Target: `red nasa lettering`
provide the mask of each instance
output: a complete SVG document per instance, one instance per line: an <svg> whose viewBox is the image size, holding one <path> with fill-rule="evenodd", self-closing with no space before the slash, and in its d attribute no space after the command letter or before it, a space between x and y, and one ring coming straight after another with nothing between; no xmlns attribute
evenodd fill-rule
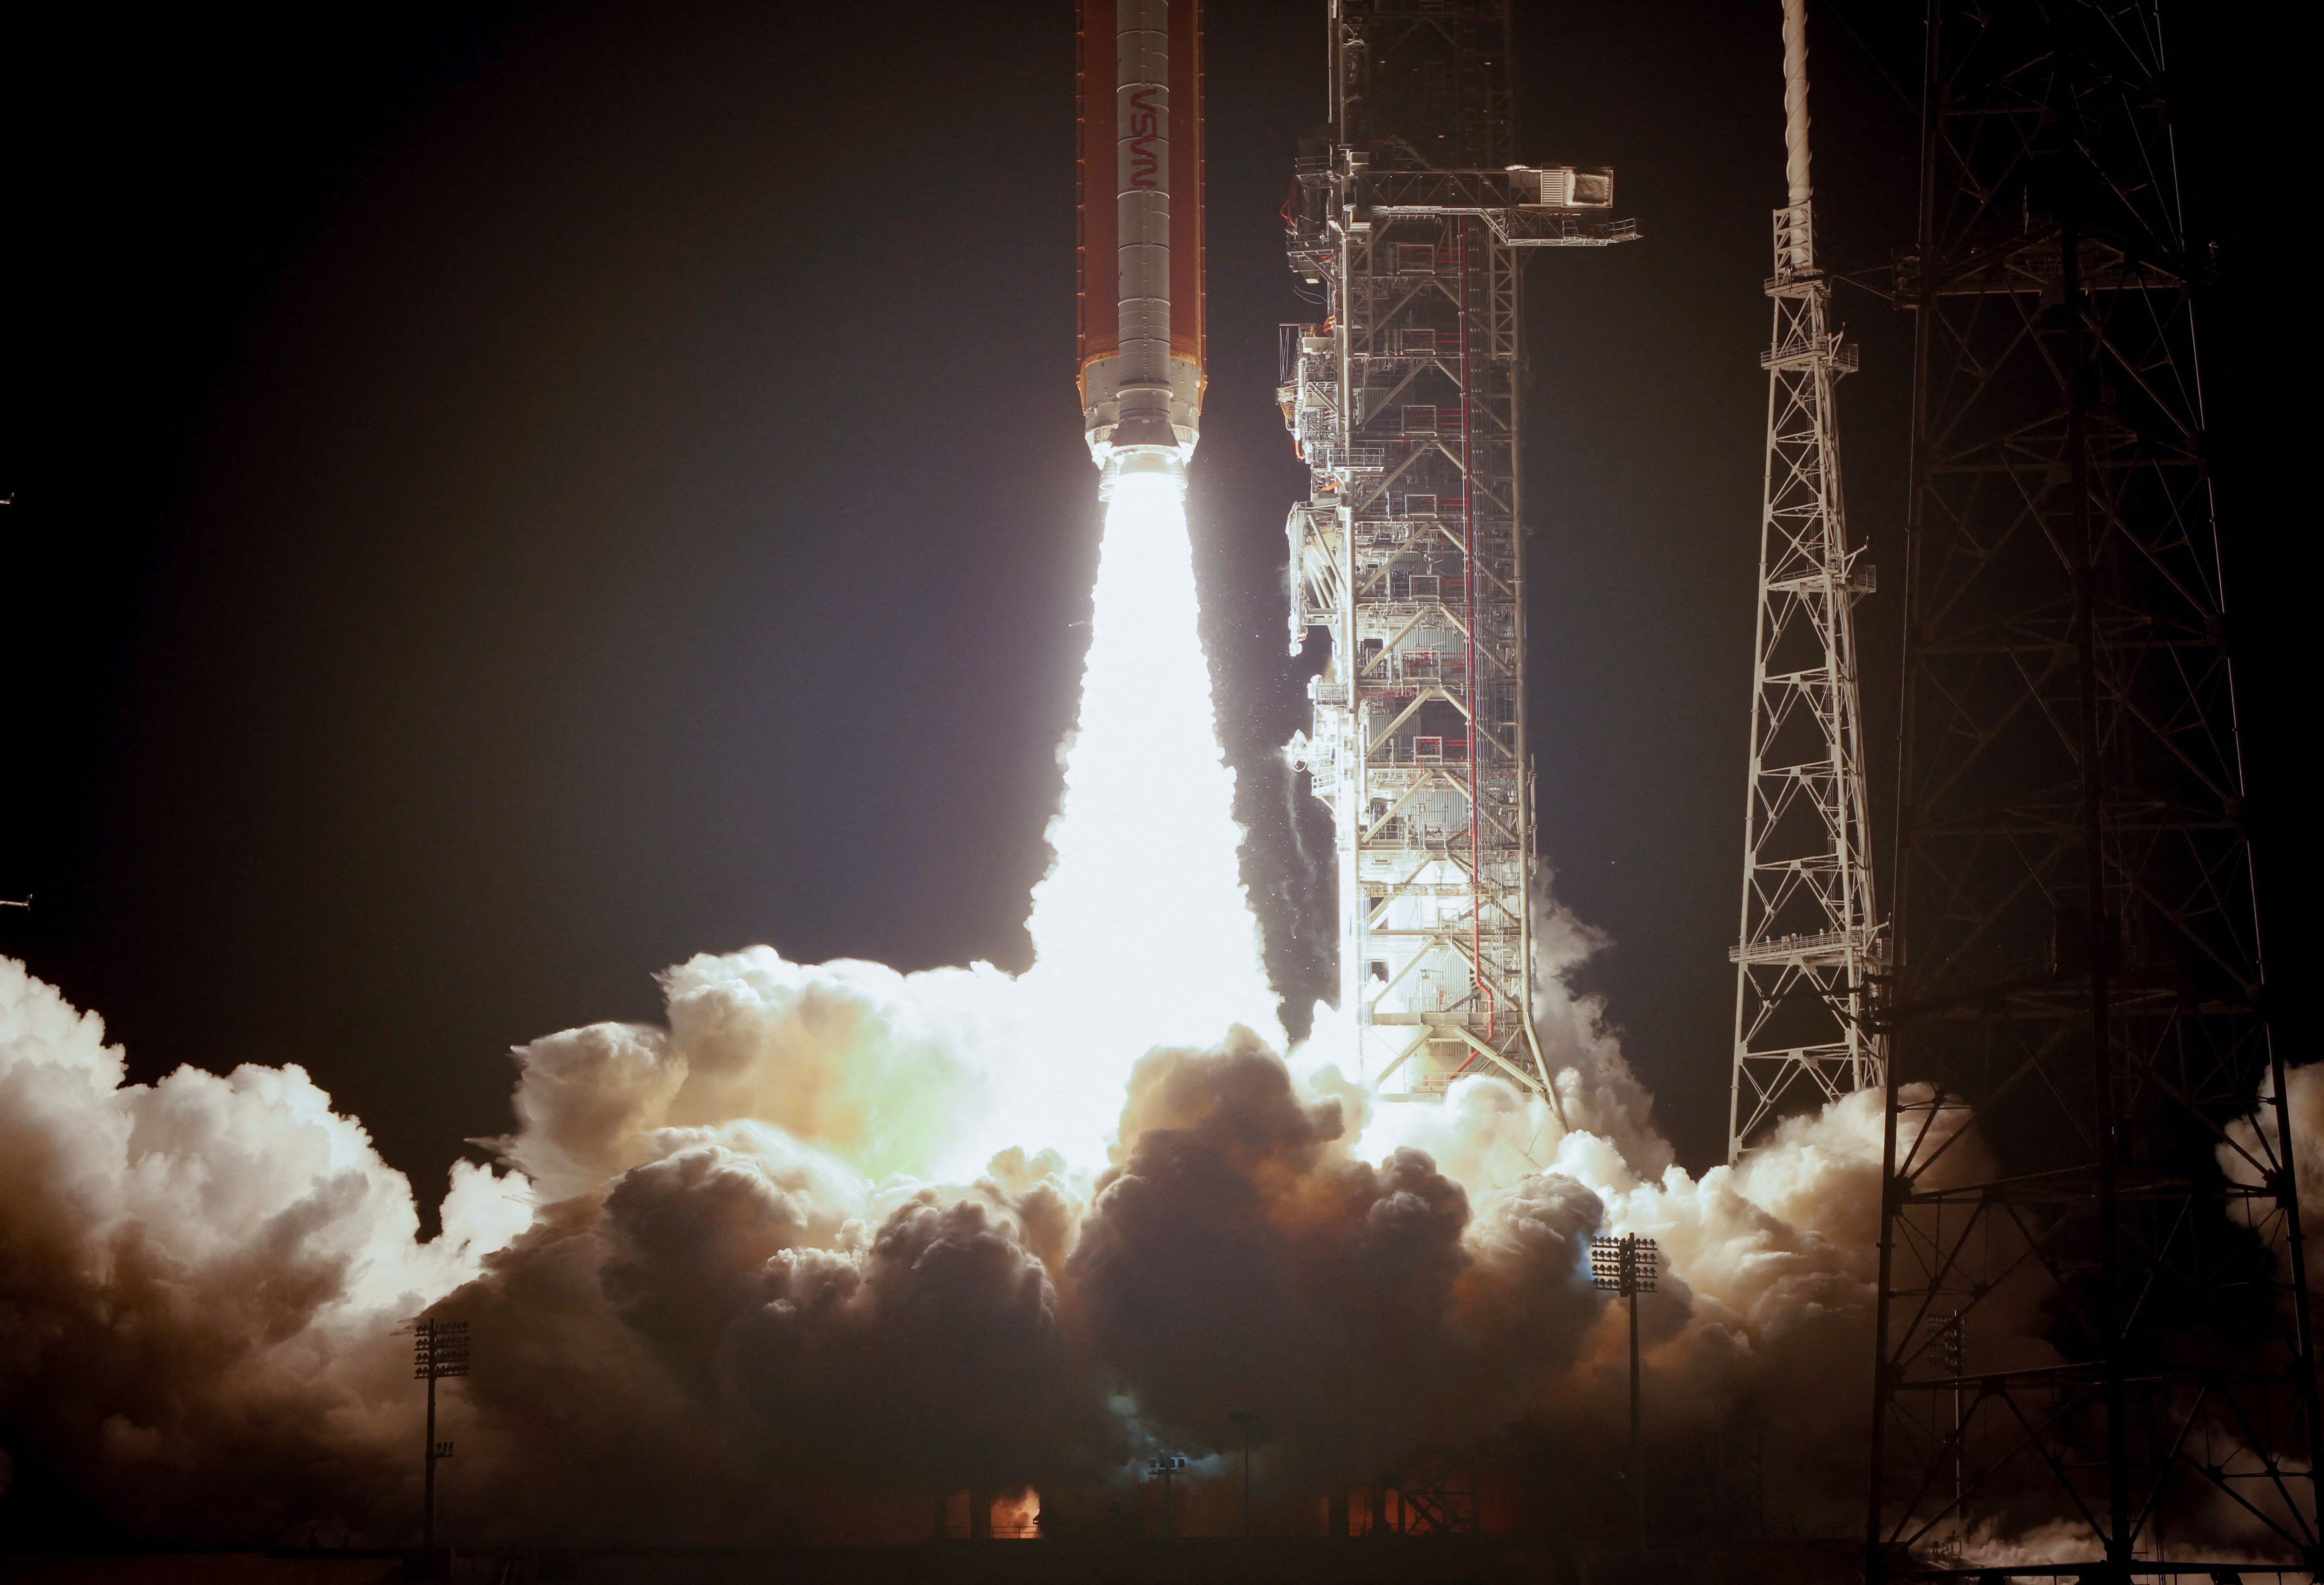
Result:
<svg viewBox="0 0 2324 1585"><path fill-rule="evenodd" d="M1160 85L1143 85L1132 91L1128 98L1132 110L1129 129L1130 158L1129 182L1133 188L1157 189L1160 182L1163 140L1162 111L1157 102L1162 91Z"/></svg>

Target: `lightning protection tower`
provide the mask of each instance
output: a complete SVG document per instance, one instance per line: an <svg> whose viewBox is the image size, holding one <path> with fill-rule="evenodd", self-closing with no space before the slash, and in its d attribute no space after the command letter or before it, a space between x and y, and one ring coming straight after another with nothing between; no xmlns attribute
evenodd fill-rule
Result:
<svg viewBox="0 0 2324 1585"><path fill-rule="evenodd" d="M2070 1576L2087 1581L2250 1579L2324 1566L2317 1512L2318 1392L2282 1059L2269 1037L2196 332L2209 259L2184 223L2160 0L1932 0L1927 14L1919 237L1892 285L1915 320L1914 401L1894 975L1882 1016L1890 1037L1867 1577L1872 1580ZM1981 1544L2007 1542L2008 1568L1978 1562Z"/></svg>
<svg viewBox="0 0 2324 1585"><path fill-rule="evenodd" d="M1769 381L1739 939L1729 954L1737 967L1729 1161L1765 1138L1784 1116L1882 1082L1880 1044L1864 1022L1869 977L1881 954L1868 841L1853 604L1875 582L1846 534L1834 394L1840 378L1858 366L1857 354L1831 326L1831 280L1817 262L1810 158L1805 0L1784 0L1783 28L1788 203L1774 214L1773 334L1763 361Z"/></svg>
<svg viewBox="0 0 2324 1585"><path fill-rule="evenodd" d="M1315 723L1293 747L1336 822L1341 1005L1356 1027L1346 1065L1393 1100L1437 1101L1458 1075L1492 1072L1556 1100L1531 1028L1527 898L1534 862L1531 772L1524 733L1524 590L1518 370L1521 263L1534 248L1607 246L1637 235L1628 222L1612 221L1609 170L1510 164L1514 152L1508 0L1330 0L1331 126L1303 147L1286 213L1290 264L1324 307L1323 322L1284 327L1279 400L1312 487L1287 519L1294 647L1320 629L1332 658L1311 687Z"/></svg>

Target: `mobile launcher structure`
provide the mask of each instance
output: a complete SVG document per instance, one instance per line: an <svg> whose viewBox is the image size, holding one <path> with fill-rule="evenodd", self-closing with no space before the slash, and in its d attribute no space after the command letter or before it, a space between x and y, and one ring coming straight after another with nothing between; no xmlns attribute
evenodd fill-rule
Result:
<svg viewBox="0 0 2324 1585"><path fill-rule="evenodd" d="M1439 1101L1457 1076L1493 1072L1558 1102L1531 1025L1529 889L1534 866L1533 775L1526 742L1524 511L1519 383L1523 265L1534 249L1611 246L1637 237L1634 223L1612 218L1611 170L1515 164L1508 0L1331 0L1329 137L1303 144L1286 214L1290 266L1325 309L1322 322L1282 327L1279 403L1312 484L1287 520L1294 652L1322 638L1331 659L1311 686L1314 724L1291 749L1336 822L1341 1007L1352 1016L1351 1067L1392 1101Z"/></svg>

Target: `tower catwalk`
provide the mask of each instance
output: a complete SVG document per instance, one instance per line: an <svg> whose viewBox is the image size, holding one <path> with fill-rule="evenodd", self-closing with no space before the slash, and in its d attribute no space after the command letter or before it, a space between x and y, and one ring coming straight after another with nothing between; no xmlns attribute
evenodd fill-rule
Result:
<svg viewBox="0 0 2324 1585"><path fill-rule="evenodd" d="M2185 231L2158 0L1931 0L1927 26L1919 242L1893 281L1915 321L1914 407L1894 976L1881 1017L1890 1041L1868 1552L1869 1579L2258 1580L2276 1559L2292 1578L2324 1563L2316 1509L2317 1385L2282 1060L2269 1038L2195 329L2207 254Z"/></svg>
<svg viewBox="0 0 2324 1585"><path fill-rule="evenodd" d="M1787 206L1774 212L1773 339L1762 360L1769 384L1740 928L1731 956L1737 973L1729 1161L1765 1137L1784 1116L1882 1082L1879 1044L1862 1021L1869 976L1881 950L1871 871L1852 604L1874 584L1846 536L1834 398L1837 381L1857 366L1857 354L1829 327L1831 282L1817 263L1810 161L1805 0L1784 0L1783 14Z"/></svg>
<svg viewBox="0 0 2324 1585"><path fill-rule="evenodd" d="M1313 484L1288 518L1293 642L1321 630L1332 659L1314 685L1314 728L1293 748L1336 820L1341 1006L1354 1029L1346 1064L1392 1100L1439 1100L1454 1076L1485 1071L1552 1094L1530 1026L1528 889L1533 863L1531 773L1525 742L1518 361L1521 261L1533 247L1608 245L1636 235L1626 222L1609 222L1610 171L1514 166L1508 0L1330 0L1331 127L1301 150L1287 219L1291 267L1323 298L1323 323L1284 327L1279 401Z"/></svg>

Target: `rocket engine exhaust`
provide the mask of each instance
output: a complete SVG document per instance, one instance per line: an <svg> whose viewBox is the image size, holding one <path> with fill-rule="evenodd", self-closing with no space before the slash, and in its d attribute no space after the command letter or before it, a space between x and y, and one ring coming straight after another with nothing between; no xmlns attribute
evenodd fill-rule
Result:
<svg viewBox="0 0 2324 1585"><path fill-rule="evenodd" d="M1121 478L1157 475L1180 484L1197 440L1205 383L1201 0L1082 0L1079 8L1079 376L1085 434L1109 499Z"/></svg>

